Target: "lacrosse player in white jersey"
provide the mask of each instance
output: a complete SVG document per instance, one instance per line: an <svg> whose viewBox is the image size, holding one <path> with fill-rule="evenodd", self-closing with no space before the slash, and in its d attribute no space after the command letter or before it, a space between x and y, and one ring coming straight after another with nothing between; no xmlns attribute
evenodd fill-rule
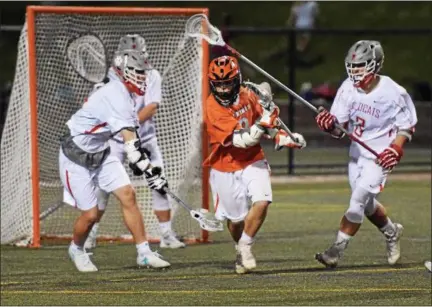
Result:
<svg viewBox="0 0 432 307"><path fill-rule="evenodd" d="M109 139L115 135L120 134L125 141L123 147L128 160L132 167L141 171L147 180L150 188L163 193L167 183L159 168L152 166L148 157L141 149L136 130L138 124L136 115L135 102L132 98L133 94L144 95L143 86L145 82L147 65L145 59L140 52L117 52L114 57L112 66L120 78L111 81L101 87L90 96L87 101L70 119L67 123L70 132L63 137L59 157L59 167L60 175L64 188L64 201L74 206L80 210L81 214L75 222L73 233L73 240L69 247L69 255L78 270L82 272L92 272L97 270L85 249L84 244L93 225L98 219L98 207L97 188L108 193L113 193L120 201L125 223L133 237L137 248L137 265L158 268L167 267L171 265L162 259L159 254L151 251L147 240L142 216L136 200L135 192L128 175L121 161L114 155L110 155Z"/></svg>
<svg viewBox="0 0 432 307"><path fill-rule="evenodd" d="M393 265L400 259L400 240L403 230L402 224L395 223L387 216L385 208L377 199L379 193L383 190L388 174L399 162L403 156L403 148L405 143L411 141L417 121L416 109L407 91L389 77L378 74L384 63L384 53L381 44L377 41L362 40L355 43L349 50L345 60L348 77L339 89L330 111L321 108L316 120L319 127L337 138L343 138L343 133L334 126L336 122L344 126L352 133L379 154L378 158L357 143L352 141L349 153L350 159L348 167L350 185L352 192L348 208L341 220L340 227L335 242L325 252L316 254L315 258L327 267L335 267L342 256L350 240L358 231L363 221L365 216L382 232L386 240L388 264Z"/></svg>
<svg viewBox="0 0 432 307"><path fill-rule="evenodd" d="M157 166L163 169L163 164L162 155L157 143L155 127L153 117L156 114L158 106L162 99L161 86L161 77L158 71L152 67L148 61L148 56L145 40L142 36L135 34L124 36L121 38L117 50L122 51L134 50L142 53L150 69L146 71L145 94L141 96L134 94L139 124L138 133L140 140L141 146L148 156L153 166ZM167 194L152 190L152 204L154 212L159 222L161 233L160 248L180 248L185 247L185 244L177 239L172 229L171 220L171 211ZM109 194L104 191L99 191L99 213L98 220L93 227L85 243L85 248L90 249L96 247L96 241L99 222L105 210L108 200ZM123 162L126 157L122 136L119 135L110 140L111 154L117 157ZM112 67L108 74L109 80L118 80L119 77ZM142 173L139 169L134 168L134 175L141 176ZM96 88L100 85L95 85Z"/></svg>

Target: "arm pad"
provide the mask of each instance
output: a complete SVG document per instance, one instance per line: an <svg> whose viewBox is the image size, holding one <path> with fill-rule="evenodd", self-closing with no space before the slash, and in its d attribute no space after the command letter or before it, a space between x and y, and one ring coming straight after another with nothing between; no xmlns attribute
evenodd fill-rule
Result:
<svg viewBox="0 0 432 307"><path fill-rule="evenodd" d="M233 139L232 143L234 147L243 148L247 148L255 145L259 143L261 137L264 133L264 129L258 125L254 124L250 129L245 129L235 130L233 135Z"/></svg>
<svg viewBox="0 0 432 307"><path fill-rule="evenodd" d="M147 155L139 150L140 146L140 142L138 139L134 139L127 142L125 142L124 147L125 153L126 151L128 161L133 164L137 166L140 170L144 172L150 165L150 161Z"/></svg>

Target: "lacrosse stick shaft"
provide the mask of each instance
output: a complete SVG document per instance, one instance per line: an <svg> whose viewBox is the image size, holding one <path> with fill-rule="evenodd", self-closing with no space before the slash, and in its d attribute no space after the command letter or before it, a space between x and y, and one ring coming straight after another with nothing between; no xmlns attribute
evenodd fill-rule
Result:
<svg viewBox="0 0 432 307"><path fill-rule="evenodd" d="M279 86L279 87L287 92L304 104L310 109L317 114L319 113L318 109L299 95L268 73L250 60L246 57L230 46L225 43L225 48L227 48L231 53L245 62L251 66ZM378 157L378 153L362 141L353 135L348 132L342 125L336 123L336 127L348 136L352 140L356 142L362 146L377 157ZM281 122L285 127L287 126Z"/></svg>
<svg viewBox="0 0 432 307"><path fill-rule="evenodd" d="M184 202L172 192L166 187L165 186L164 191L171 197L179 204L187 210L190 211L194 210Z"/></svg>
<svg viewBox="0 0 432 307"><path fill-rule="evenodd" d="M62 202L59 203L49 208L40 214L39 217L40 220L43 220L50 215L56 211L64 205L64 203Z"/></svg>

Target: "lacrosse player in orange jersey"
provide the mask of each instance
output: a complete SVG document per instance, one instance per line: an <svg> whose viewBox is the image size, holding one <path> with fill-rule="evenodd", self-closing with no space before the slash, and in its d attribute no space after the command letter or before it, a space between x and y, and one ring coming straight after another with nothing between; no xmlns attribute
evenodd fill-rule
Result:
<svg viewBox="0 0 432 307"><path fill-rule="evenodd" d="M242 85L242 80L240 68L236 59L229 56L222 56L211 61L208 74L211 93L206 102L205 113L205 122L210 141L211 152L203 164L211 167L210 176L210 184L212 190L216 217L220 220L227 220L227 225L235 244L237 255L235 267L237 273L241 274L256 268L256 261L251 249L256 235L264 221L267 213L268 207L272 201L272 191L270 179L270 169L260 145L261 136L270 135L275 141L277 149L288 147L303 148L306 144L302 135L296 133L297 143L292 140L286 133L276 127L276 119L279 114L279 110L274 104L270 111L266 110L260 105L259 98L252 90Z"/></svg>

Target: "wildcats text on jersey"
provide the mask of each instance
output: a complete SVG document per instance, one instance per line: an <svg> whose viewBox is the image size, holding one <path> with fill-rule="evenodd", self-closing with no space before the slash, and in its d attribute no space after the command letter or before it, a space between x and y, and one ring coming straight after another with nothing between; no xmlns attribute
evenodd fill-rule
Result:
<svg viewBox="0 0 432 307"><path fill-rule="evenodd" d="M361 112L372 116L378 119L380 116L380 110L376 108L366 104L362 103L358 103L354 102L352 108L352 110Z"/></svg>

